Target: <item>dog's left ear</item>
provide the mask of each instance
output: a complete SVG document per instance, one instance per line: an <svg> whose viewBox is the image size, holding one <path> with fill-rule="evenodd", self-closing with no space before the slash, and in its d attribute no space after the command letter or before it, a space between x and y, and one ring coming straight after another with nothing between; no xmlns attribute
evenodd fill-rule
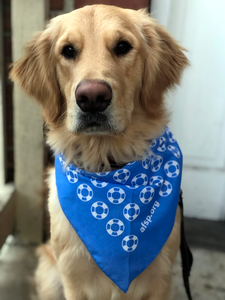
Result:
<svg viewBox="0 0 225 300"><path fill-rule="evenodd" d="M50 35L50 29L38 33L26 44L25 48L25 52L21 59L20 59L12 65L12 68L10 74L11 79L18 82L20 86L24 91L25 93L34 98L42 105L44 117L47 123L56 121L58 117L60 112L61 102L61 96L59 88L56 77L56 73L53 65L51 51L52 53L52 39Z"/></svg>
<svg viewBox="0 0 225 300"><path fill-rule="evenodd" d="M184 69L189 65L189 61L183 53L186 50L178 44L166 30L163 26L157 24L155 20L151 18L145 13L142 12L142 30L146 45L146 55L145 68L143 78L143 82L141 100L144 107L149 113L152 118L158 118L159 108L163 109L163 95L168 89L173 88L175 84L179 84Z"/></svg>

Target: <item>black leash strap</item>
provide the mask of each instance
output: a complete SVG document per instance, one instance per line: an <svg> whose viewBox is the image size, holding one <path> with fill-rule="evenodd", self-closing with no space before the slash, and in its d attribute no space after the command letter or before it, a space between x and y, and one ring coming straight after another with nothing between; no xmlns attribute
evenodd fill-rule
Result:
<svg viewBox="0 0 225 300"><path fill-rule="evenodd" d="M181 210L181 240L180 247L182 262L182 266L183 280L186 292L189 300L193 300L192 299L189 282L189 278L192 265L193 261L193 257L186 240L185 235L184 225L183 206L183 194L182 189L180 193L179 203Z"/></svg>

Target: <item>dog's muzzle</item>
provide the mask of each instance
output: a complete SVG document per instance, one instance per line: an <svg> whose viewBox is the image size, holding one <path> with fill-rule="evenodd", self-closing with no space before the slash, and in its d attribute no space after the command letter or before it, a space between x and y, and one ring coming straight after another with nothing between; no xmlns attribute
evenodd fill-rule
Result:
<svg viewBox="0 0 225 300"><path fill-rule="evenodd" d="M79 118L79 130L83 131L84 130L89 132L92 131L103 131L110 130L109 119L108 114L106 111L107 107L111 104L112 96L112 90L109 84L102 80L82 80L78 85L75 92L75 96L76 102L80 109Z"/></svg>
<svg viewBox="0 0 225 300"><path fill-rule="evenodd" d="M108 106L110 105L112 98L112 90L110 86L107 82L99 80L82 80L78 85L75 92L75 96L77 105L78 105L83 112L88 113L92 113L101 112L105 111Z"/></svg>

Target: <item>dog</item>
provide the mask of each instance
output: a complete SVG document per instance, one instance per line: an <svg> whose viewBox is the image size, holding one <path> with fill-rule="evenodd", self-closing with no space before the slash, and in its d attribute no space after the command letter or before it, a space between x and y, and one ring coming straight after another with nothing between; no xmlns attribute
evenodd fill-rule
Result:
<svg viewBox="0 0 225 300"><path fill-rule="evenodd" d="M188 60L183 53L184 49L171 37L169 33L143 10L137 11L102 5L92 5L52 19L45 30L36 34L31 41L26 44L24 57L14 63L10 75L11 79L17 81L26 94L36 99L42 105L44 118L49 129L47 142L56 154L63 153L66 167L71 163L81 170L89 172L106 172L114 170L125 164L145 158L151 141L162 133L169 119L164 100L165 93L179 83L183 71L188 65ZM171 298L171 269L180 244L180 226L181 218L179 206L177 210L174 224L168 239L158 255L146 269L132 281L126 294L100 269L77 233L71 225L61 208L58 198L54 168L49 173L49 208L51 220L51 245L43 246L40 250L41 259L36 274L39 299L94 300L98 299L105 300L167 300Z"/></svg>

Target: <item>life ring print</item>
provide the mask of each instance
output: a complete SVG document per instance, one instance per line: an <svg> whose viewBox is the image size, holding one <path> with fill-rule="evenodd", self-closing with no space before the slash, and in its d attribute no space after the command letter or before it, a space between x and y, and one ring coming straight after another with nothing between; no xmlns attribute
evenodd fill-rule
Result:
<svg viewBox="0 0 225 300"><path fill-rule="evenodd" d="M169 196L170 195L172 191L172 187L171 183L165 180L160 189L159 194L160 196L165 197Z"/></svg>
<svg viewBox="0 0 225 300"><path fill-rule="evenodd" d="M64 155L60 155L59 158L59 162L62 163L60 164L64 166L65 164L65 160L63 156Z"/></svg>
<svg viewBox="0 0 225 300"><path fill-rule="evenodd" d="M106 225L106 229L109 235L113 236L114 237L120 236L124 231L125 227L123 222L121 220L117 219L111 219Z"/></svg>
<svg viewBox="0 0 225 300"><path fill-rule="evenodd" d="M77 172L68 166L66 169L66 174L67 178L70 183L76 183L78 180L78 176Z"/></svg>
<svg viewBox="0 0 225 300"><path fill-rule="evenodd" d="M170 143L175 143L176 141L176 139L175 139L173 134L172 133L167 126L166 131L167 135Z"/></svg>
<svg viewBox="0 0 225 300"><path fill-rule="evenodd" d="M98 188L103 188L107 186L109 184L106 182L99 181L93 178L92 177L91 181L94 186Z"/></svg>
<svg viewBox="0 0 225 300"><path fill-rule="evenodd" d="M180 173L180 167L178 162L171 160L172 161L168 161L165 165L164 168L165 172L168 177L173 178L177 177Z"/></svg>
<svg viewBox="0 0 225 300"><path fill-rule="evenodd" d="M157 140L155 139L153 139L150 145L151 148L155 147L157 143Z"/></svg>
<svg viewBox="0 0 225 300"><path fill-rule="evenodd" d="M141 192L139 196L140 201L144 204L147 204L153 199L154 195L155 192L153 187L145 187Z"/></svg>
<svg viewBox="0 0 225 300"><path fill-rule="evenodd" d="M159 171L163 162L163 158L160 156L156 156L158 155L154 156L153 155L151 162L151 169L154 173L155 172Z"/></svg>
<svg viewBox="0 0 225 300"><path fill-rule="evenodd" d="M142 165L144 169L149 169L151 161L150 157L149 157L144 160L142 160Z"/></svg>
<svg viewBox="0 0 225 300"><path fill-rule="evenodd" d="M116 187L114 187L110 189L107 194L107 197L110 202L114 204L118 204L122 203L125 199L126 198L126 194L122 188Z"/></svg>
<svg viewBox="0 0 225 300"><path fill-rule="evenodd" d="M96 175L101 176L106 176L110 173L108 172L96 172Z"/></svg>
<svg viewBox="0 0 225 300"><path fill-rule="evenodd" d="M152 176L150 179L149 185L150 184L151 185L155 185L159 187L163 184L163 178L160 176Z"/></svg>
<svg viewBox="0 0 225 300"><path fill-rule="evenodd" d="M147 185L148 181L148 176L146 174L142 173L141 173L137 175L132 179L131 184L131 186L143 186Z"/></svg>
<svg viewBox="0 0 225 300"><path fill-rule="evenodd" d="M170 145L166 148L173 153L175 157L180 158L180 154L181 155L179 150L177 150L179 149L174 146Z"/></svg>
<svg viewBox="0 0 225 300"><path fill-rule="evenodd" d="M122 245L123 249L127 252L131 252L135 250L137 248L138 244L138 237L134 235L128 235L130 236L126 236L122 241Z"/></svg>
<svg viewBox="0 0 225 300"><path fill-rule="evenodd" d="M166 138L164 137L160 137L159 140L159 145L157 149L158 151L162 152L166 151Z"/></svg>
<svg viewBox="0 0 225 300"><path fill-rule="evenodd" d="M84 201L82 202L87 202L91 200L94 194L93 195L93 191L89 185L85 184L81 184L77 189L77 194L80 200Z"/></svg>
<svg viewBox="0 0 225 300"><path fill-rule="evenodd" d="M133 203L130 203L128 204L124 207L123 214L126 219L131 222L135 220L138 216L140 213L140 208L137 204Z"/></svg>
<svg viewBox="0 0 225 300"><path fill-rule="evenodd" d="M117 171L116 172L113 177L114 180L120 183L124 183L123 184L127 181L130 176L130 171L126 169L121 169Z"/></svg>
<svg viewBox="0 0 225 300"><path fill-rule="evenodd" d="M109 210L108 206L104 203L100 201L98 201L93 204L92 204L91 208L91 212L94 218L98 219L99 220L106 218L109 212Z"/></svg>

